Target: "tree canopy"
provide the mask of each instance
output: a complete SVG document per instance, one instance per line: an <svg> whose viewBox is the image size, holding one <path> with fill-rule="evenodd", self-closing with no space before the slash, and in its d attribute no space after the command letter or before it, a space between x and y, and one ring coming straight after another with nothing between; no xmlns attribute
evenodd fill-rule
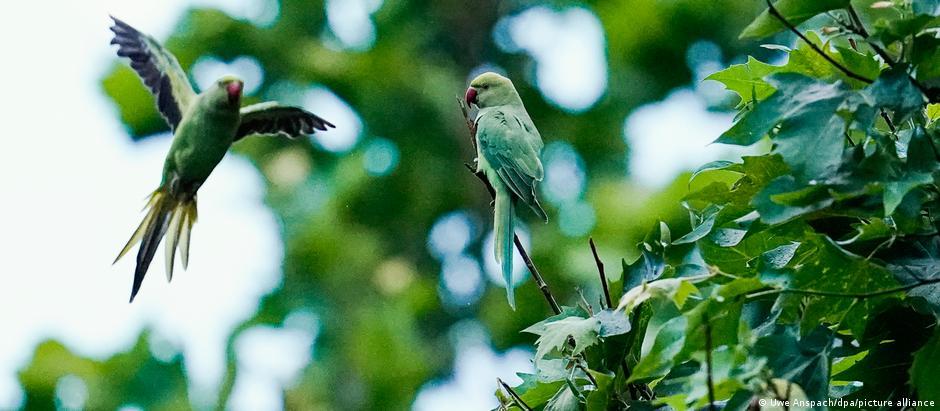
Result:
<svg viewBox="0 0 940 411"><path fill-rule="evenodd" d="M602 25L607 79L601 98L584 108L570 108L549 98L537 79L537 58L505 44L506 20L535 6L527 2L386 1L372 14L375 42L359 48L338 46L321 1L281 0L278 17L268 25L237 19L213 9L187 11L166 43L186 71L206 55L225 62L248 56L264 69L256 98L297 101L306 90L328 90L353 109L362 126L354 146L337 150L311 140L247 139L235 145L235 154L249 158L265 179L267 204L278 220L285 249L282 286L259 301L254 316L234 329L228 341L226 373L217 402L224 409L239 371L233 343L245 332L259 326L281 327L292 312L315 311L320 322L313 358L296 385L284 388L284 406L290 409L408 409L426 382L452 373L454 352L448 331L467 319L484 325L496 350L532 345L536 373L522 375L522 385L492 385L504 408L553 410L646 408L666 404L677 409L704 408L716 401L731 409L745 409L757 399L940 399L937 376L938 256L937 195L938 44L936 30L940 8L930 0L904 2L781 0L773 3L731 1L551 1L541 6L552 12L587 9ZM517 288L517 311L509 311L502 288L489 284L480 298L462 306L450 303L440 275L445 262L429 248L429 233L442 218L459 212L478 229L458 253L485 266L485 233L491 213L489 193L464 166L474 155L455 96L462 93L472 71L496 66L514 80L548 147L563 147L581 168L587 182L578 203L548 202L549 225L527 215L531 257L560 306L555 313L531 280ZM711 162L658 191L629 182L624 120L634 109L702 79L689 62L689 48L702 40L713 42L733 65L708 76L738 96L712 108L738 112L733 124L716 143L757 147L742 160ZM157 359L145 331L133 348L105 360L83 359L55 340L42 343L20 375L27 409L54 407L57 381L66 374L80 377L88 387L87 409L112 409L128 403L151 409L191 408L182 358ZM131 138L142 139L166 129L148 93L132 70L117 60L102 82ZM564 230L565 214L586 203L594 216L587 230ZM365 166L377 155L393 157L380 172ZM301 171L285 178L285 164Z"/></svg>

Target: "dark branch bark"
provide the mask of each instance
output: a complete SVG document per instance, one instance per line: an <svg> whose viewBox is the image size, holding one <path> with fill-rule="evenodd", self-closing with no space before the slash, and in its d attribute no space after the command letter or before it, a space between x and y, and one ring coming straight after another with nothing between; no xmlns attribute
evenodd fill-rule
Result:
<svg viewBox="0 0 940 411"><path fill-rule="evenodd" d="M898 63L882 48L869 40L869 34L853 6L850 3L847 8L852 24L849 28L853 32L863 38L866 42L890 67L895 68ZM931 103L935 101L928 89L908 72L906 74L912 82Z"/></svg>
<svg viewBox="0 0 940 411"><path fill-rule="evenodd" d="M817 296L845 298L864 299L878 297L912 290L924 286L940 283L940 276L938 276L910 284L893 288L867 293L848 293L811 290L781 288L777 288L761 291L747 295L748 298L753 298L768 295L787 293Z"/></svg>
<svg viewBox="0 0 940 411"><path fill-rule="evenodd" d="M714 389L712 355L712 339L710 322L706 315L704 324L705 338L706 371L707 386L709 403L709 409L712 411L717 411Z"/></svg>
<svg viewBox="0 0 940 411"><path fill-rule="evenodd" d="M501 379L497 378L498 383L509 395L515 404L521 408L526 411L530 411L533 409L526 404L516 392L507 384L503 381Z"/></svg>
<svg viewBox="0 0 940 411"><path fill-rule="evenodd" d="M589 242L597 267L600 278L600 281L602 286L607 308L613 308L612 299L610 294L609 287L607 279L605 272L604 265L600 258L595 245L593 238L589 238Z"/></svg>
<svg viewBox="0 0 940 411"><path fill-rule="evenodd" d="M773 16L777 19L792 32L795 34L814 50L818 54L835 67L841 71L847 76L854 79L870 84L873 80L860 75L850 70L834 59L812 42L779 12L773 4L771 0L766 0L769 14Z"/></svg>

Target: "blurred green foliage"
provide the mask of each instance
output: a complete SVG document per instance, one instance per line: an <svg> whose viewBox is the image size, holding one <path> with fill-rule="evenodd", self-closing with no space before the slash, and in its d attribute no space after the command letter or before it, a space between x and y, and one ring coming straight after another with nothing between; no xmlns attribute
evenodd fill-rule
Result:
<svg viewBox="0 0 940 411"><path fill-rule="evenodd" d="M541 319L550 311L531 280L517 290L518 311L509 311L500 288L490 285L479 303L460 309L446 307L438 295L440 263L430 255L426 247L429 228L441 215L456 210L467 210L488 229L491 214L487 192L463 165L473 157L467 131L453 97L463 92L470 72L484 63L500 66L512 77L545 141L569 141L585 161L588 183L585 198L596 210L597 222L591 233L609 264L636 257L634 246L651 226L663 219L679 233L689 230L688 218L678 201L689 191L685 176L661 192L652 192L629 183L623 125L626 117L637 105L662 99L669 90L690 84L694 77L686 63L686 52L693 41L708 40L720 45L726 57L769 53L736 39L739 32L761 8L759 2L678 0L548 1L551 8L585 7L595 12L603 26L608 66L608 88L602 98L588 110L574 115L545 100L535 85L533 60L525 54L506 54L494 45L493 32L498 21L541 3L530 1L387 0L373 16L377 42L367 51L341 51L323 45L328 26L321 1L282 0L278 19L269 27L259 27L215 10L194 9L185 14L166 44L187 70L202 55L226 61L245 55L258 59L264 70L264 81L257 95L278 99L285 83L301 88L323 85L348 103L364 121L361 143L345 155L327 152L308 142L277 139L247 139L234 146L239 155L247 156L261 170L267 185L267 203L280 221L285 250L282 287L262 299L254 317L234 330L228 346L228 368L219 401L223 407L237 372L232 343L240 332L258 324L280 325L288 314L299 309L314 311L321 321L314 358L298 385L285 393L288 409L408 409L423 383L451 373L453 349L446 331L460 319L476 318L487 327L497 350L534 342L534 336L518 332ZM52 408L55 378L67 372L83 378L89 386L88 408L110 409L127 401L152 409L177 409L186 402L185 377L177 360L165 364L151 357L143 338L132 350L102 362L81 359L54 342L42 344L21 376L29 409ZM567 238L558 228L555 212L549 209L553 224L532 224L532 255L561 302L570 306L579 300L575 287L596 276L586 237ZM102 80L132 138L139 139L166 129L144 87L125 63L115 58L113 70ZM397 168L387 176L371 177L362 167L364 145L378 136L395 142L401 155ZM300 180L283 177L283 164L304 170ZM584 292L595 301L600 289L593 280ZM310 206L324 186L327 198ZM469 247L479 257L479 239ZM404 287L388 287L388 278Z"/></svg>

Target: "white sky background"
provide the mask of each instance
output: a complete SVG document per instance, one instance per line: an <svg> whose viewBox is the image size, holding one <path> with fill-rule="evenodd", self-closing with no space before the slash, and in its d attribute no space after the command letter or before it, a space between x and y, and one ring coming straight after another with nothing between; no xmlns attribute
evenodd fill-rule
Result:
<svg viewBox="0 0 940 411"><path fill-rule="evenodd" d="M194 231L189 271L178 268L172 285L166 285L161 248L134 304L127 304L136 250L112 268L112 259L139 222L144 199L159 183L161 166L170 142L168 135L135 144L126 135L112 102L102 93L99 80L115 60L107 16L111 13L159 39L165 39L187 6L217 6L236 16L264 20L272 17L261 12L272 0L174 0L160 1L95 0L82 2L39 0L8 5L0 15L0 54L6 58L0 69L0 117L4 124L0 169L4 201L0 221L0 303L0 334L14 338L0 338L0 410L17 406L23 397L14 373L28 361L37 342L54 337L82 355L102 359L129 348L143 327L155 327L159 335L184 353L193 402L204 407L213 402L224 364L223 344L232 327L253 314L258 298L279 286L282 251L275 220L262 203L263 187L257 171L244 159L229 154L199 193L200 220ZM596 73L606 65L599 22L588 10L578 8L556 13L540 7L506 20L514 45L537 59L536 81L548 99L566 111L589 109L603 94L607 80ZM706 112L703 97L689 89L674 93L663 102L641 108L625 122L625 133L631 144L631 171L640 183L654 188L666 184L684 169L710 161L716 154L700 149L730 124L730 117ZM244 367L230 405L237 409L266 409L280 402L280 385L289 384L306 362L316 331L303 326L253 330L238 342L239 365ZM415 402L415 409L435 409L435 404L459 396L470 409L495 406L492 383L498 375L513 384L512 371L530 371L525 350L494 354L485 337L455 344L458 350L453 378L429 383ZM347 26L334 34L351 49L368 47L374 36L368 14L376 9L376 0L360 0L362 7L331 7L330 23L354 21L368 33L358 37ZM547 24L567 34L568 41L556 45L537 41L535 29ZM552 56L567 54L561 47L577 48L583 59L558 59ZM287 351L301 362L267 361L277 353ZM574 83L563 83L568 73L589 72ZM315 315L301 313L299 324L315 324ZM209 65L205 70L214 74L220 67Z"/></svg>
<svg viewBox="0 0 940 411"><path fill-rule="evenodd" d="M4 284L0 289L0 326L6 338L0 339L0 409L16 405L22 397L14 372L28 361L36 343L47 338L59 339L80 354L102 359L130 347L143 327L152 326L173 345L184 351L195 402L212 403L224 363L222 347L231 327L252 315L258 298L278 286L282 252L275 221L262 204L262 184L259 175L246 160L229 155L200 192L200 219L193 233L191 262L188 272L178 269L171 287L166 283L161 249L135 303L127 304L136 250L112 268L111 261L139 222L145 196L159 184L162 161L171 140L165 136L137 144L131 143L119 121L113 104L103 95L98 81L115 60L110 40L108 13L164 39L188 2L177 0L157 2L145 1L101 0L80 2L52 1L21 2L0 14L0 51L7 59L0 70L4 98L0 102L5 124L0 165L4 196L0 266Z"/></svg>

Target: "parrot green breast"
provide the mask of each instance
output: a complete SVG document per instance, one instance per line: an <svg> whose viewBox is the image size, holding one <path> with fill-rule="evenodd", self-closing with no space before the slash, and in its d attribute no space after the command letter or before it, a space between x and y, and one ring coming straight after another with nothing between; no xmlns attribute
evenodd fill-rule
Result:
<svg viewBox="0 0 940 411"><path fill-rule="evenodd" d="M239 125L239 111L211 109L206 102L197 100L191 109L184 116L176 130L173 142L164 163L163 185L169 184L171 190L192 195L205 181L227 152L233 141Z"/></svg>

